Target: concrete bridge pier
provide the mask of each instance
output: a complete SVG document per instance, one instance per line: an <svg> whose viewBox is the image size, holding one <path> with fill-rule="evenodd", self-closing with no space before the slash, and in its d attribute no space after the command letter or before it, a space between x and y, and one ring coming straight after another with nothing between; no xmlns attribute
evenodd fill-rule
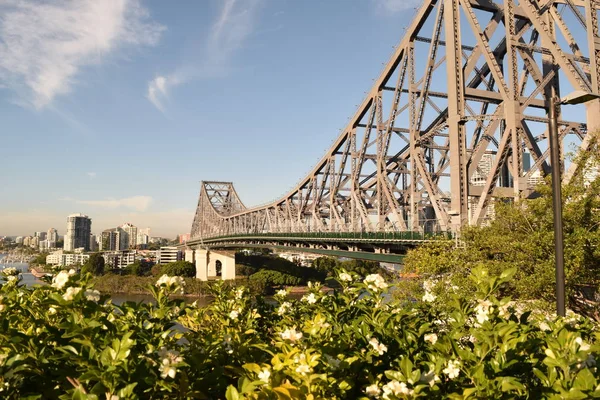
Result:
<svg viewBox="0 0 600 400"><path fill-rule="evenodd" d="M206 281L210 278L220 278L223 280L235 279L236 275L235 260L235 253L229 252L219 252L202 249L193 250L193 258L196 266L196 278L201 280ZM188 260L188 254L186 250L186 260Z"/></svg>

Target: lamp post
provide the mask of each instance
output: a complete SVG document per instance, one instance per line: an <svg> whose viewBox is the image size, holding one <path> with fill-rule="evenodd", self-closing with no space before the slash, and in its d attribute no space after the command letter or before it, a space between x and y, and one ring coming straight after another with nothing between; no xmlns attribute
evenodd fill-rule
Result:
<svg viewBox="0 0 600 400"><path fill-rule="evenodd" d="M553 95L550 99L549 104L549 144L551 156L552 189L553 197L554 225L555 253L556 290L557 306L557 314L560 316L565 316L565 288L564 265L564 246L562 212L561 173L560 169L559 140L559 136L556 113L556 107L561 104L570 105L579 104L600 98L600 96L582 91L576 91L561 99L556 99Z"/></svg>

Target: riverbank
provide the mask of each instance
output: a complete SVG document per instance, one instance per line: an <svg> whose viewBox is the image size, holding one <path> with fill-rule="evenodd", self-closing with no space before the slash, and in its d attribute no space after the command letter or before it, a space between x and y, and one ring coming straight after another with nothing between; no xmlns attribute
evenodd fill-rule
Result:
<svg viewBox="0 0 600 400"><path fill-rule="evenodd" d="M151 295L149 287L154 286L158 278L154 276L142 276L107 274L93 279L94 287L102 293L111 295L115 294L128 295ZM182 297L202 298L211 296L209 289L209 282L199 280L195 278L184 278L186 283ZM242 286L249 288L252 294L265 294L266 290L262 287L258 287L246 277L239 277L235 280L225 281L225 284L235 287ZM291 296L301 296L309 292L308 286L291 286L285 288ZM333 290L327 287L322 290L326 292Z"/></svg>

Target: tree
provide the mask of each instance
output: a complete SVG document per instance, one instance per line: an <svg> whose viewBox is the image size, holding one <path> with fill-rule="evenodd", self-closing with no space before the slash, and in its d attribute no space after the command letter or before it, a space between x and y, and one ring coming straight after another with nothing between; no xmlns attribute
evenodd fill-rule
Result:
<svg viewBox="0 0 600 400"><path fill-rule="evenodd" d="M440 281L439 294L442 298L448 287L453 287L467 296L473 291L474 283L467 278L471 270L478 265L484 265L493 277L512 267L518 268L515 277L503 287L503 294L522 300L541 300L548 309L554 308L555 298L555 270L551 176L536 188L539 197L532 199L526 199L517 203L497 201L494 205L496 217L488 226L466 228L461 233L461 239L465 244L464 248L456 248L452 242L443 242L424 245L408 253L405 259L405 272L414 272L421 278L401 285L400 293L414 297L420 293L418 287L423 280L432 279ZM595 177L589 172L598 167L600 158L596 136L592 141L589 151L576 161L583 167L563 189L563 211L566 289L569 300L568 307L587 313L582 297L587 288L597 288L600 281L600 176Z"/></svg>
<svg viewBox="0 0 600 400"><path fill-rule="evenodd" d="M104 273L105 261L101 253L93 253L83 266L81 271L84 273L90 273L94 275L99 276Z"/></svg>
<svg viewBox="0 0 600 400"><path fill-rule="evenodd" d="M165 274L171 276L194 277L196 276L196 268L194 264L190 262L181 260L179 261L163 265L160 270L161 274Z"/></svg>
<svg viewBox="0 0 600 400"><path fill-rule="evenodd" d="M129 275L144 276L149 275L152 265L150 262L143 260L136 260L134 263L127 265L124 269L125 274Z"/></svg>

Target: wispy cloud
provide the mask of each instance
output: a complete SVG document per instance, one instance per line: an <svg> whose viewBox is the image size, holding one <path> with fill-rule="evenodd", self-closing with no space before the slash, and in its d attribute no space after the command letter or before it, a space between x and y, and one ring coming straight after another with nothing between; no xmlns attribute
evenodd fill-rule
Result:
<svg viewBox="0 0 600 400"><path fill-rule="evenodd" d="M2 0L0 6L0 85L11 89L16 93L18 101L33 107L42 108L51 103L56 96L68 93L72 88L82 67L101 63L104 57L117 49L125 46L154 45L158 40L164 28L150 19L148 12L141 4L139 0L86 0L51 2L40 0Z"/></svg>
<svg viewBox="0 0 600 400"><path fill-rule="evenodd" d="M248 37L254 32L258 8L263 0L224 0L213 24L206 42L202 64L193 66L185 65L178 68L172 73L159 75L149 81L146 96L156 108L163 112L165 111L164 103L168 98L171 89L191 80L217 76L225 74L229 66L233 53L242 46Z"/></svg>
<svg viewBox="0 0 600 400"><path fill-rule="evenodd" d="M101 200L81 200L69 198L62 198L61 200L74 202L75 203L99 208L114 209L121 208L125 208L141 212L146 211L152 202L154 200L149 196L134 196L120 199L108 198Z"/></svg>
<svg viewBox="0 0 600 400"><path fill-rule="evenodd" d="M390 13L396 13L402 11L404 11L418 7L422 4L422 0L373 0L380 9L382 11Z"/></svg>
<svg viewBox="0 0 600 400"><path fill-rule="evenodd" d="M97 175L96 172L87 172L88 177L90 177L92 179L96 178Z"/></svg>

